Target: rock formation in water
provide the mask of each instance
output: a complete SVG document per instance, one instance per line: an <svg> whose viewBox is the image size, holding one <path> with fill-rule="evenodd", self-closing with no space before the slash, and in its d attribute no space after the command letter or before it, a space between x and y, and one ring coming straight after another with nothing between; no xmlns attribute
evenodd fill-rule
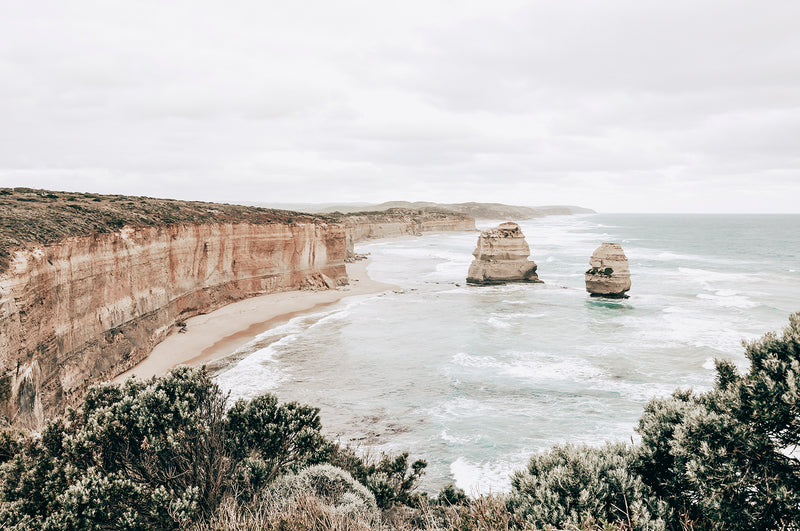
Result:
<svg viewBox="0 0 800 531"><path fill-rule="evenodd" d="M39 428L45 418L63 413L64 406L82 399L89 385L109 380L135 366L187 318L212 311L234 301L261 294L298 289L327 289L348 283L344 259L353 239L394 235L394 231L455 230L474 228L474 220L462 215L427 216L417 220L381 214L371 219L346 219L234 205L25 189L0 188L0 405L0 418L21 426Z"/></svg>
<svg viewBox="0 0 800 531"><path fill-rule="evenodd" d="M509 282L541 282L536 272L537 266L533 261L529 260L530 249L518 224L511 222L501 224L497 227L481 232L473 255L475 258L470 266L467 277L467 282L471 284L493 284Z"/></svg>
<svg viewBox="0 0 800 531"><path fill-rule="evenodd" d="M590 269L586 271L585 276L586 289L593 296L600 296L614 298L620 298L627 297L626 293L631 287L630 273L628 259L619 243L604 243L595 250L590 259Z"/></svg>

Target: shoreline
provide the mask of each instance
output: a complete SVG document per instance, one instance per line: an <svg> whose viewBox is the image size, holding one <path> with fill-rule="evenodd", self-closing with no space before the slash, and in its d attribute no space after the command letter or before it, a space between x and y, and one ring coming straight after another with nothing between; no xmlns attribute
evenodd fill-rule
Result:
<svg viewBox="0 0 800 531"><path fill-rule="evenodd" d="M259 334L287 322L293 318L336 303L347 297L383 292L396 288L396 286L375 281L367 275L368 259L346 264L347 272L350 284L339 288L321 291L294 290L256 296L227 305L212 312L187 319L185 332L172 332L152 350L148 357L131 369L113 378L110 382L119 383L132 376L144 379L162 375L178 365L198 366L218 361L232 354Z"/></svg>

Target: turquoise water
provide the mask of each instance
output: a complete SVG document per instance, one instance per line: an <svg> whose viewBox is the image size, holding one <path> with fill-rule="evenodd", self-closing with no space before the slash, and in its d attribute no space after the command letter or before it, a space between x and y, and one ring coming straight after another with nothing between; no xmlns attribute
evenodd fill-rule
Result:
<svg viewBox="0 0 800 531"><path fill-rule="evenodd" d="M784 327L790 313L800 310L800 216L587 215L551 217L520 222L545 285L514 284L484 287L466 286L464 281L477 238L477 233L442 233L404 240L367 242L356 249L371 256L369 273L374 279L399 286L394 292L347 298L324 311L301 317L259 336L239 353L238 361L217 374L217 381L235 397L251 397L268 390L284 401L297 400L319 406L327 433L370 449L397 451L406 449L430 462L425 486L433 490L451 480L469 492L508 490L510 472L523 467L531 454L563 441L597 444L605 440L630 440L643 406L650 397L669 394L677 387L705 390L713 384L713 359L727 357L746 369L741 342ZM589 299L582 280L592 251L604 241L621 242L630 262L632 286L628 300Z"/></svg>

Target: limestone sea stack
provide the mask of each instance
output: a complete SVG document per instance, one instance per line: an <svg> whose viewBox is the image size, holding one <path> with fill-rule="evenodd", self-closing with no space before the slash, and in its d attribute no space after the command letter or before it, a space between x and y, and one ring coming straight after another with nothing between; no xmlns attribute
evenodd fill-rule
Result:
<svg viewBox="0 0 800 531"><path fill-rule="evenodd" d="M478 239L477 246L473 253L474 259L469 268L467 278L467 284L495 284L509 282L540 282L537 273L537 265L529 259L530 249L519 226L514 222L501 223L498 227L482 231Z"/></svg>
<svg viewBox="0 0 800 531"><path fill-rule="evenodd" d="M586 271L585 276L586 289L593 296L600 296L614 298L622 298L627 297L626 293L631 287L630 273L628 260L620 244L616 243L604 243L595 250L590 259L590 269Z"/></svg>

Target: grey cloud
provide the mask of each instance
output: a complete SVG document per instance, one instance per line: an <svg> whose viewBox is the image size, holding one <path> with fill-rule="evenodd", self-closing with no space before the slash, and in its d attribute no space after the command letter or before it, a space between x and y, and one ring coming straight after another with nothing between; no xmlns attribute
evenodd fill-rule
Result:
<svg viewBox="0 0 800 531"><path fill-rule="evenodd" d="M325 201L412 199L458 201L481 199L521 203L579 203L605 210L682 210L703 206L686 192L715 199L706 206L717 211L731 210L798 209L782 190L796 191L800 178L795 144L800 132L800 35L794 26L800 15L800 3L786 0L762 4L732 1L500 2L411 1L400 3L358 1L289 3L235 1L224 6L215 2L30 2L13 4L0 22L0 185L26 185L220 200Z"/></svg>

